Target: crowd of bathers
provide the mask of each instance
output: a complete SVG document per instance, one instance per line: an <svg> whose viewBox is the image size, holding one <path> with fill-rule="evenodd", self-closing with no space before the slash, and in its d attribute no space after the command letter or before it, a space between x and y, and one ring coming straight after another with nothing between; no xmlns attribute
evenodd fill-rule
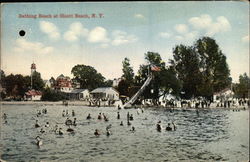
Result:
<svg viewBox="0 0 250 162"><path fill-rule="evenodd" d="M53 126L47 121L46 120L45 124L40 124L38 118L42 117L48 113L47 109L45 108L41 110L37 110L36 115L35 113L36 119L36 120L34 124L34 128L39 130L40 134L36 136L35 140L35 144L40 147L43 144L42 139L39 135L43 134L46 132L52 132L56 134L57 135L62 136L67 132L71 134L73 134L77 131L75 131L77 125L77 121L76 114L74 110L71 110L71 114L67 109L62 111L62 118L66 118L65 122L60 124L65 124L67 128L66 130L63 130L63 128L58 126L58 122ZM87 116L86 115L86 120L97 120L107 122L109 122L109 118L107 114L99 112L101 113L97 114L97 118L93 118L91 114L89 112ZM103 132L98 129L93 129L93 135L97 136L97 137L104 134L104 135L108 136L112 135L112 133L111 129L112 125L110 123L106 128L106 129L105 133L100 133ZM132 125L132 121L134 120L134 115L128 112L127 111L127 116L126 121L127 125L131 127L130 131L132 132L136 132L135 126ZM120 111L122 111L119 107L118 110L116 120L121 120L119 125L123 126L125 125L122 120L121 117ZM169 122L166 128L167 131L176 130L176 126L172 121L172 128L170 123ZM163 128L160 120L156 125L156 130L160 132ZM138 114L144 113L144 109L137 109L137 114L140 115ZM5 113L3 114L3 118L5 121L6 124L7 122L7 114ZM70 118L72 117L73 119Z"/></svg>

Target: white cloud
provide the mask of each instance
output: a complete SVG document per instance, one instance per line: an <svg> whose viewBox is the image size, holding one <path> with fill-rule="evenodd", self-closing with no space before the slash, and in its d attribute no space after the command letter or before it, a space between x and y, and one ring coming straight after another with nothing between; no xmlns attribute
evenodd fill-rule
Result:
<svg viewBox="0 0 250 162"><path fill-rule="evenodd" d="M185 34L185 39L188 40L193 40L197 37L198 33L197 31L193 31Z"/></svg>
<svg viewBox="0 0 250 162"><path fill-rule="evenodd" d="M116 46L118 45L125 44L135 42L139 39L137 37L133 35L129 35L125 32L118 30L117 30L112 33L113 39L111 44Z"/></svg>
<svg viewBox="0 0 250 162"><path fill-rule="evenodd" d="M84 28L82 24L79 22L75 22L71 24L68 31L64 33L64 39L68 41L74 41L78 40L80 36L85 37L88 35L88 29Z"/></svg>
<svg viewBox="0 0 250 162"><path fill-rule="evenodd" d="M171 34L166 32L160 32L159 35L160 37L165 38L170 38L171 36Z"/></svg>
<svg viewBox="0 0 250 162"><path fill-rule="evenodd" d="M135 14L134 17L137 18L141 19L146 18L141 14Z"/></svg>
<svg viewBox="0 0 250 162"><path fill-rule="evenodd" d="M184 24L177 24L177 26L176 24L174 28L178 33L183 34L188 32L188 26Z"/></svg>
<svg viewBox="0 0 250 162"><path fill-rule="evenodd" d="M56 26L56 25L50 22L46 21L40 21L40 30L48 35L50 39L55 40L59 39L60 38L60 34L57 27Z"/></svg>
<svg viewBox="0 0 250 162"><path fill-rule="evenodd" d="M101 27L96 27L90 31L88 37L88 41L94 43L106 43L110 41L107 36L107 30L105 28Z"/></svg>
<svg viewBox="0 0 250 162"><path fill-rule="evenodd" d="M181 36L175 36L175 39L179 41L185 39Z"/></svg>
<svg viewBox="0 0 250 162"><path fill-rule="evenodd" d="M242 37L242 39L241 39L243 43L248 43L249 41L249 35L245 35L247 36Z"/></svg>
<svg viewBox="0 0 250 162"><path fill-rule="evenodd" d="M215 35L216 33L229 31L231 28L231 26L228 20L224 16L220 16L216 18L216 21L213 21L211 17L208 15L202 15L199 17L193 17L189 19L189 24L190 24L196 29L200 30L204 30L206 35L211 36Z"/></svg>
<svg viewBox="0 0 250 162"><path fill-rule="evenodd" d="M15 43L14 51L18 53L27 53L42 54L46 54L50 53L54 50L53 47L49 46L46 46L39 42L30 42L22 38L20 38L16 40L16 45Z"/></svg>
<svg viewBox="0 0 250 162"><path fill-rule="evenodd" d="M199 17L193 17L189 19L189 23L196 29L205 29L209 27L210 27L210 26L212 23L212 18L208 15L202 15Z"/></svg>

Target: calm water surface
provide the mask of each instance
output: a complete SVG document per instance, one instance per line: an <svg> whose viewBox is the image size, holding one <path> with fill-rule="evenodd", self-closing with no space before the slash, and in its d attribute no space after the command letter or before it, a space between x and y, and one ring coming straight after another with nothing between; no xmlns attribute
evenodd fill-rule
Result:
<svg viewBox="0 0 250 162"><path fill-rule="evenodd" d="M232 110L214 109L199 110L199 116L194 109L185 111L179 110L170 111L166 109L161 109L153 108L145 109L143 113L137 114L137 109L130 109L120 110L121 119L117 120L117 109L108 107L102 108L98 108L78 106L58 106L12 105L2 105L2 113L8 113L7 124L2 124L1 129L1 140L0 144L1 159L8 161L141 161L155 162L162 161L249 161L249 110L234 112ZM71 116L71 110L75 110L77 121L77 126L73 127L77 133L71 134L66 132L67 127L64 123L67 117L62 117L62 111L68 109ZM156 131L156 124L161 119L162 126L166 127L167 123L174 121L177 126L177 130L169 132L165 131L159 132ZM127 112L134 115L134 121L131 121L136 130L134 133L130 131L131 127L126 125ZM61 136L51 131L56 124L63 129L65 135ZM108 122L97 120L99 112L107 114L110 120ZM34 144L36 135L42 137L43 145L39 148ZM48 113L36 118L37 110L41 110L47 108ZM36 120L43 126L45 133L40 133L40 128L35 128L34 126ZM105 134L106 127L111 124L112 135L108 137ZM95 129L99 129L103 134L96 138L93 133ZM89 112L94 119L85 120ZM50 127L45 129L44 125L48 120ZM124 121L124 126L120 126L120 121Z"/></svg>

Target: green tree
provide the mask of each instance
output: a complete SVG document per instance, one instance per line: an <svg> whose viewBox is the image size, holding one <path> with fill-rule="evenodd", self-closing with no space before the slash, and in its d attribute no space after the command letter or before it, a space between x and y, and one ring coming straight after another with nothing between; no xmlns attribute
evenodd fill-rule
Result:
<svg viewBox="0 0 250 162"><path fill-rule="evenodd" d="M103 87L112 87L113 83L113 81L111 80L106 80L105 82L104 80Z"/></svg>
<svg viewBox="0 0 250 162"><path fill-rule="evenodd" d="M92 90L96 88L104 85L104 82L105 78L92 67L91 66L83 65L77 65L72 68L71 72L74 76L73 81L78 81L76 82L80 83L80 88L82 88Z"/></svg>
<svg viewBox="0 0 250 162"><path fill-rule="evenodd" d="M41 99L43 101L56 101L65 100L67 98L65 94L61 92L56 91L49 88L45 88L47 89L44 89Z"/></svg>
<svg viewBox="0 0 250 162"><path fill-rule="evenodd" d="M164 96L168 94L171 94L177 97L179 97L181 90L182 87L180 86L182 85L180 80L177 77L176 73L173 68L169 67L167 68L162 70L160 80L161 89L163 93Z"/></svg>
<svg viewBox="0 0 250 162"><path fill-rule="evenodd" d="M213 93L221 90L229 86L231 82L230 73L226 60L226 56L223 54L215 40L209 37L204 37L197 40L193 46L178 45L174 48L173 53L173 58L174 59L170 60L171 66L178 74L178 79L180 79L182 83L182 90L186 93L181 97L188 98L199 96L202 96L207 98L211 97Z"/></svg>
<svg viewBox="0 0 250 162"><path fill-rule="evenodd" d="M180 80L179 83L181 84L182 88L181 92L185 92L184 93L181 97L186 98L190 98L198 95L198 92L197 85L199 85L201 81L199 69L199 59L197 54L194 49L195 48L185 46L183 45L177 45L173 50L173 58L170 62L170 66L173 71L176 71L178 79Z"/></svg>
<svg viewBox="0 0 250 162"><path fill-rule="evenodd" d="M3 84L5 78L5 74L3 70L1 70L0 75L0 83Z"/></svg>
<svg viewBox="0 0 250 162"><path fill-rule="evenodd" d="M130 65L130 61L126 56L122 62L122 68L123 66L122 70L123 74L122 75L122 79L119 83L117 89L120 95L130 96L130 92L132 86L133 88L134 82L134 74L132 66Z"/></svg>
<svg viewBox="0 0 250 162"><path fill-rule="evenodd" d="M42 78L41 79L41 74L39 72L35 71L34 73L33 71L32 78L32 89L38 90L41 91L44 89L45 84ZM30 84L30 81L29 82Z"/></svg>
<svg viewBox="0 0 250 162"><path fill-rule="evenodd" d="M227 87L231 84L230 71L228 65L226 61L226 56L223 54L215 40L209 37L204 37L202 38L197 40L194 46L195 49L199 56L200 62L200 68L202 75L202 85L199 87L202 95L206 97L212 96L213 92L217 92Z"/></svg>
<svg viewBox="0 0 250 162"><path fill-rule="evenodd" d="M176 72L171 68L167 68L165 63L162 59L159 53L151 52L147 52L145 55L145 60L147 61L148 65L140 65L139 69L138 74L135 78L136 82L134 83L138 86L142 86L142 85L146 80L150 72L151 73L153 74L153 79L148 87L147 86L144 92L142 97L147 98L155 99L156 102L160 96L161 95L165 95L170 93L178 96L180 89L181 84L180 83L176 76ZM158 71L152 71L150 67L153 65L159 68L161 69ZM160 92L160 91L164 93L160 93Z"/></svg>
<svg viewBox="0 0 250 162"><path fill-rule="evenodd" d="M122 77L130 84L133 84L134 74L133 69L130 64L130 60L126 57L123 61L122 64L123 68L122 69L123 73Z"/></svg>
<svg viewBox="0 0 250 162"><path fill-rule="evenodd" d="M6 85L5 84L5 74L3 70L1 70L0 77L0 99L2 99L6 97L6 93L4 89Z"/></svg>
<svg viewBox="0 0 250 162"><path fill-rule="evenodd" d="M117 89L119 93L119 95L129 96L129 88L130 86L128 82L124 79L122 79L119 83Z"/></svg>
<svg viewBox="0 0 250 162"><path fill-rule="evenodd" d="M156 66L156 67L160 68L160 71L151 71L153 74L153 80L152 80L150 85L147 88L145 92L151 95L148 96L152 96L150 98L157 100L158 100L159 96L160 89L162 86L161 84L163 79L162 76L162 74L165 70L165 63L162 59L159 53L153 52L147 52L145 55L145 59L148 63L151 66L149 68L152 66Z"/></svg>
<svg viewBox="0 0 250 162"><path fill-rule="evenodd" d="M250 77L246 75L248 74L245 73L244 74L239 76L239 83L236 84L234 88L234 90L236 97L241 98L247 98L248 96L248 92L250 92L249 89L250 91Z"/></svg>
<svg viewBox="0 0 250 162"><path fill-rule="evenodd" d="M6 84L5 89L6 87L6 95L14 98L22 98L27 90L29 89L29 85L27 83L28 78L27 76L25 77L20 74L15 75L11 74L7 76L6 76L5 80Z"/></svg>

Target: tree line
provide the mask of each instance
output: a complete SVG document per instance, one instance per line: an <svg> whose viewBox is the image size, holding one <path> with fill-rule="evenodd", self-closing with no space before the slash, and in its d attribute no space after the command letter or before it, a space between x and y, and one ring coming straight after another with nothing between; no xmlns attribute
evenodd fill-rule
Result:
<svg viewBox="0 0 250 162"><path fill-rule="evenodd" d="M153 74L153 79L147 87L142 95L142 99L152 99L156 101L162 96L170 94L183 99L189 99L197 97L204 97L211 100L213 93L232 86L232 81L230 74L230 70L227 63L226 57L215 40L209 37L202 37L194 42L193 46L187 46L182 44L176 45L173 49L173 57L167 63L163 61L160 54L156 52L148 52L144 54L146 64L141 64L138 71L135 73L130 63L130 58L125 57L122 63L122 78L116 88L119 92L120 96L131 97L137 92L146 80L150 72ZM73 74L72 83L75 84L79 84L79 88L92 90L98 87L111 87L114 81L108 80L92 66L84 65L75 65L70 72ZM18 74L11 74L6 77L4 73L1 69L1 98L11 97L17 99L21 99L28 90L31 89L31 77ZM33 85L32 89L43 91L42 100L61 100L66 98L62 93L46 88L40 73L35 71L32 75ZM239 76L239 83L233 85L232 87L236 97L244 98L247 97L249 85L249 78L246 73ZM161 70L156 71L150 71L151 64ZM51 79L55 80L53 77Z"/></svg>
<svg viewBox="0 0 250 162"><path fill-rule="evenodd" d="M224 54L215 40L209 37L203 37L195 41L192 46L187 46L182 44L176 45L173 49L173 58L168 61L168 66L162 59L159 53L155 52L149 52L145 53L145 59L147 64L141 64L136 76L131 65L129 58L125 58L122 63L123 67L123 71L122 80L118 86L119 94L130 97L142 86L148 76L148 69L149 65L154 65L160 68L160 71L153 71L154 78L144 92L142 96L143 99L152 99L157 101L160 96L164 96L170 94L182 99L189 99L199 97L203 97L211 101L213 94L227 88L231 88L232 83L232 79L230 76L230 70L227 63L225 54ZM247 97L247 93L249 85L249 77L245 74L240 76L238 84L234 84L233 90L236 97Z"/></svg>

